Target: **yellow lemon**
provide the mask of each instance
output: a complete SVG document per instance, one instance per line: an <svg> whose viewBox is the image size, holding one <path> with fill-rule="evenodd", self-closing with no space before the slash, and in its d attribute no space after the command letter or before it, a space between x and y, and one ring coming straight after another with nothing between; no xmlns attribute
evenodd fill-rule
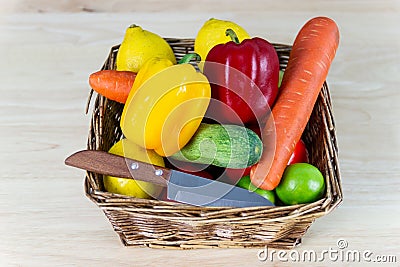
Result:
<svg viewBox="0 0 400 267"><path fill-rule="evenodd" d="M103 181L105 189L109 192L114 193L130 196L138 198L146 198L148 199L153 197L155 198L162 192L162 187L149 183L141 181L136 181L131 179L125 178L121 178L110 176L104 176ZM123 139L118 142L112 146L108 153L110 153L145 162L164 167L164 159L152 150L147 150L137 145L131 141L127 139Z"/></svg>
<svg viewBox="0 0 400 267"><path fill-rule="evenodd" d="M232 29L236 34L240 42L245 39L249 39L251 38L247 32L240 26L234 22L222 20L212 18L206 21L199 31L196 37L194 47L195 52L201 56L203 62L211 48L218 44L222 44L226 43L232 39L228 36L226 36L225 31L228 29Z"/></svg>
<svg viewBox="0 0 400 267"><path fill-rule="evenodd" d="M173 51L170 45L163 38L156 34L143 29L139 26L135 25L130 25L127 29L122 42L119 48L116 59L116 66L118 71L132 71L137 73L143 64L149 59L153 57L159 57L168 59L176 65L176 59Z"/></svg>

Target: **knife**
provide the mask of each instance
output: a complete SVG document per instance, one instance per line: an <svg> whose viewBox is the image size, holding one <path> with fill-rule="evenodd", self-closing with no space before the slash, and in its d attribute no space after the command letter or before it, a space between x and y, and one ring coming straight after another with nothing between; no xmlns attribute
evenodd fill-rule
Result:
<svg viewBox="0 0 400 267"><path fill-rule="evenodd" d="M83 150L75 153L68 157L65 161L66 165L105 175L133 179L152 183L163 187L167 187L167 199L197 206L237 207L270 206L275 205L267 199L251 191L225 183L170 169L131 159L121 156L98 150Z"/></svg>

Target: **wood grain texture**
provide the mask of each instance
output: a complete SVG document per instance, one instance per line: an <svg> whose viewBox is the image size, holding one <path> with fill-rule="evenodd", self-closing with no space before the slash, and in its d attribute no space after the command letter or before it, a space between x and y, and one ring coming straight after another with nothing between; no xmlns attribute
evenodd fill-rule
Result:
<svg viewBox="0 0 400 267"><path fill-rule="evenodd" d="M395 12L400 10L399 2L395 0L385 0L378 2L374 0L366 0L361 3L356 0L337 0L334 5L328 1L320 1L312 0L304 3L294 0L286 0L284 5L272 0L260 1L250 1L244 2L240 0L220 0L216 6L215 1L211 0L193 1L171 0L167 1L153 0L140 1L120 0L98 0L94 1L76 0L60 1L38 0L20 0L14 1L0 0L0 5L4 12L38 12L42 13L53 12L119 12L123 13L128 12L173 12L177 10L186 10L192 12L220 12L223 10L230 12L256 12L272 10L291 12L303 12L334 11L332 10L345 11L368 12L372 10L375 12Z"/></svg>
<svg viewBox="0 0 400 267"><path fill-rule="evenodd" d="M227 249L179 251L127 248L123 247L104 215L83 193L83 172L63 165L66 156L85 147L90 117L83 114L89 89L87 78L90 73L100 68L111 46L120 42L127 24L136 23L167 37L194 37L201 24L210 17L234 20L246 27L252 35L262 36L273 42L291 43L300 26L312 16L325 15L335 19L340 28L342 38L338 52L328 77L336 120L344 198L343 204L329 215L319 219L312 225L297 251L312 250L319 252L336 246L337 239L343 238L347 240L350 249L369 250L375 255L397 255L397 265L400 261L398 241L400 237L399 193L400 179L400 114L399 103L400 22L399 1L337 1L333 4L317 1L250 1L235 1L227 8L227 0L216 6L209 1L194 4L188 1L142 1L132 4L127 1L59 1L1 1L0 32L1 81L0 92L0 148L1 183L0 190L0 266L118 266L122 265L139 266L266 266L268 262L259 262L256 249ZM292 264L276 261L275 265L288 266ZM353 265L347 261L339 265ZM309 266L308 262L299 265Z"/></svg>

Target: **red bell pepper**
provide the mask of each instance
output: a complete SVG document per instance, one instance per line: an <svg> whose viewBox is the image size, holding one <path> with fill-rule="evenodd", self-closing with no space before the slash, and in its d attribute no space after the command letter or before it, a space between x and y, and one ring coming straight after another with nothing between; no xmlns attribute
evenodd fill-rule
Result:
<svg viewBox="0 0 400 267"><path fill-rule="evenodd" d="M278 94L279 66L279 61L277 53L272 44L265 40L257 37L244 40L240 43L233 31L229 29L225 32L232 37L232 41L214 46L208 54L205 60L203 71L210 82L212 91L212 98L219 100L210 102L207 116L212 118L221 123L232 123L236 124L253 123L258 123L261 118L268 114Z"/></svg>
<svg viewBox="0 0 400 267"><path fill-rule="evenodd" d="M241 178L245 176L250 175L250 173L252 166L250 166L244 169L240 169L226 168L225 171L225 176L228 181L232 184L236 184Z"/></svg>
<svg viewBox="0 0 400 267"><path fill-rule="evenodd" d="M288 164L289 165L296 163L308 163L309 160L308 151L306 147L304 142L300 139L297 143L293 152L293 153L290 158Z"/></svg>

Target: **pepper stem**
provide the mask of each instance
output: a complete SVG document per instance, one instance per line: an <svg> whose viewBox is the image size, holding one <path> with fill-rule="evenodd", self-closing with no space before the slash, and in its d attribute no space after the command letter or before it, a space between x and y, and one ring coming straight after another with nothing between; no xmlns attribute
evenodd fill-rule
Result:
<svg viewBox="0 0 400 267"><path fill-rule="evenodd" d="M193 59L197 61L201 61L201 58L199 54L195 53L189 53L182 57L182 59L177 63L180 64L184 64L188 63Z"/></svg>
<svg viewBox="0 0 400 267"><path fill-rule="evenodd" d="M239 44L240 44L239 38L237 36L235 32L231 29L227 29L225 33L227 37L228 35L234 43Z"/></svg>

